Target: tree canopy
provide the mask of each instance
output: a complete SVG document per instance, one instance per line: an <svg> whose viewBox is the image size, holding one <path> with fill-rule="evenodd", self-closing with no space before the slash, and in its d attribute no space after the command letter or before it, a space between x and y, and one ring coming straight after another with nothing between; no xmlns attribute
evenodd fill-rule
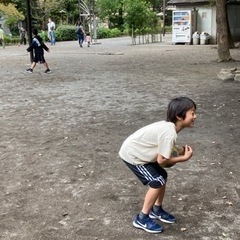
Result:
<svg viewBox="0 0 240 240"><path fill-rule="evenodd" d="M0 3L0 15L4 16L8 16L6 18L6 24L11 27L12 26L16 24L19 20L24 20L25 17L24 17L23 13L19 12L13 3L5 3L7 4Z"/></svg>

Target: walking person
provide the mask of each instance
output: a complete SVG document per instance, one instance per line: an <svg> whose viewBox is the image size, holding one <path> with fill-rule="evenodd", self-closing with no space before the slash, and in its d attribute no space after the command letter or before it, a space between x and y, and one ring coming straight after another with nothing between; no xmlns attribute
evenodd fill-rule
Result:
<svg viewBox="0 0 240 240"><path fill-rule="evenodd" d="M89 48L92 40L90 34L91 33L86 33L85 41L87 42L87 45Z"/></svg>
<svg viewBox="0 0 240 240"><path fill-rule="evenodd" d="M76 27L76 31L75 29L77 36L78 42L80 47L83 47L83 44L85 33L81 22L79 22Z"/></svg>
<svg viewBox="0 0 240 240"><path fill-rule="evenodd" d="M5 49L5 45L4 36L4 32L1 26L0 27L0 43L3 47L3 49Z"/></svg>
<svg viewBox="0 0 240 240"><path fill-rule="evenodd" d="M186 97L179 97L174 99L169 103L167 111L167 119L163 121L155 122L140 129L128 137L124 142L121 147L119 154L122 159L127 166L139 179L144 185L148 185L148 189L144 201L143 206L140 213L136 215L133 222L133 226L137 228L142 229L150 233L159 233L163 231L163 227L154 221L153 219L168 223L175 223L176 221L175 217L163 209L163 202L166 186L168 174L164 168L173 166L177 163L181 163L189 160L192 156L193 152L192 148L188 145L178 148L177 153L173 154L172 152L176 142L178 133L185 128L193 126L196 119L196 105L193 100Z"/></svg>
<svg viewBox="0 0 240 240"><path fill-rule="evenodd" d="M48 52L50 51L49 49L44 43L41 37L37 35L39 34L38 33L37 29L33 29L33 39L31 44L27 49L28 53L29 52L33 50L34 50L34 57L33 62L30 68L25 70L27 71L25 72L32 73L33 73L33 69L34 69L37 63L44 64L44 65L46 69L44 72L45 73L51 73L51 72L46 61L45 62L44 54L44 50Z"/></svg>
<svg viewBox="0 0 240 240"><path fill-rule="evenodd" d="M22 26L20 29L20 35L21 39L20 44L23 44L23 42L25 46L26 44L26 31Z"/></svg>
<svg viewBox="0 0 240 240"><path fill-rule="evenodd" d="M53 22L51 18L49 18L48 21L48 37L51 43L51 45L55 45L56 42L55 37L55 27L56 27L54 22Z"/></svg>

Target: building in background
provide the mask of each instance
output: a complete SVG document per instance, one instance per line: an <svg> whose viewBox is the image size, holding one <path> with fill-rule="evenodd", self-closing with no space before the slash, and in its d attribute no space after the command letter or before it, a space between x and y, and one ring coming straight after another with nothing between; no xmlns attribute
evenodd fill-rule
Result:
<svg viewBox="0 0 240 240"><path fill-rule="evenodd" d="M7 35L11 34L10 29L6 26L5 22L5 18L2 16L0 18L0 25L2 28L5 34L6 35Z"/></svg>
<svg viewBox="0 0 240 240"><path fill-rule="evenodd" d="M216 44L217 38L216 34L217 30L216 21L216 6L211 4L209 0L170 0L167 4L171 6L175 6L177 11L186 11L190 10L192 13L192 32L196 31L200 33L204 32L210 35L210 43ZM229 22L230 29L234 41L239 41L240 39L240 0L228 0L227 3L227 7Z"/></svg>

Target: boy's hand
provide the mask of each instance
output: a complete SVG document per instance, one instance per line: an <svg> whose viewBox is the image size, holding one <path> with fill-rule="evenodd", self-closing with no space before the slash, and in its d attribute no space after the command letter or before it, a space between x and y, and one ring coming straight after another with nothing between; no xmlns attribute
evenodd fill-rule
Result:
<svg viewBox="0 0 240 240"><path fill-rule="evenodd" d="M187 145L185 145L185 150L183 156L185 157L186 161L190 159L192 157L193 153L193 151L191 147Z"/></svg>

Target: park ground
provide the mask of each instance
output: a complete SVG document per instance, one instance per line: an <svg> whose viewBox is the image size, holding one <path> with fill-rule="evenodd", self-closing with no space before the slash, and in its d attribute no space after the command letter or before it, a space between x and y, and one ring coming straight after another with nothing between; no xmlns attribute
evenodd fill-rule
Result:
<svg viewBox="0 0 240 240"><path fill-rule="evenodd" d="M0 82L0 167L0 240L156 240L240 240L240 149L240 81L221 81L217 76L221 69L240 67L240 49L230 50L235 62L217 63L217 53L216 46L208 45L172 45L167 35L161 43L131 46L131 38L105 39L90 47L79 48L77 42L62 42L50 47L50 53L44 53L53 73L45 75L43 66L38 65L32 75L24 72L30 65L30 59L25 46L10 46L0 50L1 75ZM194 128L186 129L179 133L178 144L188 144L194 148L194 155L188 162L177 165L168 170L169 177L164 204L165 208L177 217L177 224L162 224L166 230L160 234L150 234L134 228L132 224L134 215L140 211L146 190L122 162L118 156L119 148L126 137L142 126L165 118L167 103L176 96L188 96L197 103L197 120Z"/></svg>

